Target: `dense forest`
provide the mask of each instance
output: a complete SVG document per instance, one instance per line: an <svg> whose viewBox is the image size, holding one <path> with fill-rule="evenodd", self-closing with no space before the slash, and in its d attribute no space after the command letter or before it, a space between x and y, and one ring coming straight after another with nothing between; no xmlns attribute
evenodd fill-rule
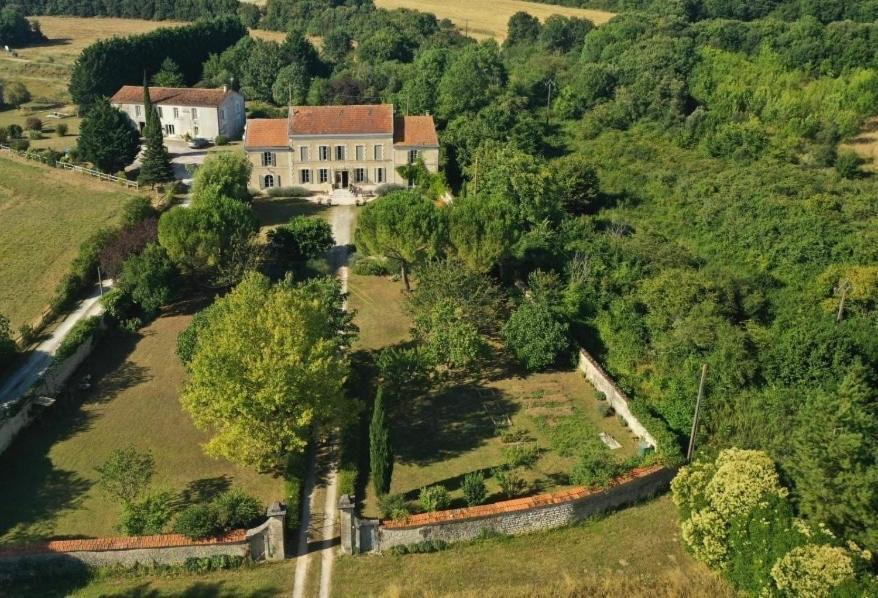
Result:
<svg viewBox="0 0 878 598"><path fill-rule="evenodd" d="M432 113L440 129L444 174L458 198L450 208L451 236L445 252L512 290L539 271L553 273L549 303L578 341L594 352L635 400L634 408L658 437L668 460L675 460L689 433L702 364L709 365L699 453L709 456L728 446L766 450L779 467L797 513L840 537L878 551L878 317L878 184L859 156L844 146L878 113L875 2L605 2L622 14L598 29L585 20L554 16L542 23L522 12L511 18L505 43L466 39L448 23L418 12L377 10L369 3L269 1L260 20L263 26L290 31L283 44L244 37L206 58L200 76L202 85L234 84L245 93L252 114L283 114L287 102L316 104L392 102L400 113ZM306 33L323 36L319 52L307 39ZM153 68L169 57L154 54Z"/></svg>

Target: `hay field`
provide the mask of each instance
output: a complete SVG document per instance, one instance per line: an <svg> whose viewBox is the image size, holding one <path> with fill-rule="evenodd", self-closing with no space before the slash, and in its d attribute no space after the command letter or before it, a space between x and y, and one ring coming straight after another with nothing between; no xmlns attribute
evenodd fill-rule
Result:
<svg viewBox="0 0 878 598"><path fill-rule="evenodd" d="M559 14L589 19L597 25L604 24L614 17L614 13L600 10L582 9L556 5L531 2L520 0L484 0L477 2L470 0L375 0L376 7L388 9L406 8L433 13L439 18L448 18L462 31L477 39L492 37L502 40L506 38L506 28L509 17L519 11L527 12L543 21L552 14Z"/></svg>

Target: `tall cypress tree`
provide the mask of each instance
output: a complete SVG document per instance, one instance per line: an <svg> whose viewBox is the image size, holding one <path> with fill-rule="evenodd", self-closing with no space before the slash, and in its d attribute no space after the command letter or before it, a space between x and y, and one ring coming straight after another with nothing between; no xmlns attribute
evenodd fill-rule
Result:
<svg viewBox="0 0 878 598"><path fill-rule="evenodd" d="M148 87L144 77L144 109L146 120L144 131L144 137L146 141L146 148L143 155L139 179L139 183L151 185L173 180L174 178L170 155L164 145L161 125L157 111L151 101Z"/></svg>
<svg viewBox="0 0 878 598"><path fill-rule="evenodd" d="M390 488L393 466L393 454L384 406L383 389L379 387L375 398L370 429L370 457L373 485L376 492L380 495L386 495Z"/></svg>

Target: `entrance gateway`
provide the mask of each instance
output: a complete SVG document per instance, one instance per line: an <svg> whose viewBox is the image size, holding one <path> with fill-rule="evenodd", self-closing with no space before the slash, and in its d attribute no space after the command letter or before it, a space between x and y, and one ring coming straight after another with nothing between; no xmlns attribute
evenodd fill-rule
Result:
<svg viewBox="0 0 878 598"><path fill-rule="evenodd" d="M347 170L335 171L335 184L336 188L342 188L346 189L349 185L349 173Z"/></svg>

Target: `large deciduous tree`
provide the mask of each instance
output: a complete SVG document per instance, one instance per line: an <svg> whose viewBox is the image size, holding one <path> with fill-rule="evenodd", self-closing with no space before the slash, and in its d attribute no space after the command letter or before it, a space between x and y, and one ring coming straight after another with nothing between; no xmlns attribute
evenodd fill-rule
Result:
<svg viewBox="0 0 878 598"><path fill-rule="evenodd" d="M198 426L212 435L205 447L207 453L236 463L269 469L279 465L287 454L304 450L314 425L343 423L354 410L344 392L344 383L348 373L348 363L332 311L340 306L328 306L306 287L297 287L288 281L275 285L262 275L250 272L233 291L215 303L204 326L199 330L195 354L190 365L191 377L181 396L182 403Z"/></svg>
<svg viewBox="0 0 878 598"><path fill-rule="evenodd" d="M146 121L143 133L146 142L146 146L141 163L139 178L140 183L149 185L174 180L174 175L170 156L164 144L162 127L156 109L151 101L148 85L144 85L144 109Z"/></svg>
<svg viewBox="0 0 878 598"><path fill-rule="evenodd" d="M412 265L438 256L442 251L446 235L445 215L434 203L414 192L398 191L389 194L369 204L359 216L355 239L359 250L374 255L382 255L397 262L400 266L401 274L407 290L410 290L409 272Z"/></svg>
<svg viewBox="0 0 878 598"><path fill-rule="evenodd" d="M243 201L250 201L251 197L247 187L250 176L252 165L244 152L225 152L208 156L195 173L192 190L194 203L197 203L203 199L209 197L223 196Z"/></svg>
<svg viewBox="0 0 878 598"><path fill-rule="evenodd" d="M449 215L449 232L450 240L456 254L470 269L480 272L488 272L508 258L520 234L521 224L518 218L518 211L508 199L477 196L468 196L454 202Z"/></svg>
<svg viewBox="0 0 878 598"><path fill-rule="evenodd" d="M81 123L78 145L81 158L93 163L96 167L105 172L115 173L132 163L140 148L140 136L133 123L126 114L111 105L105 97L96 102Z"/></svg>

